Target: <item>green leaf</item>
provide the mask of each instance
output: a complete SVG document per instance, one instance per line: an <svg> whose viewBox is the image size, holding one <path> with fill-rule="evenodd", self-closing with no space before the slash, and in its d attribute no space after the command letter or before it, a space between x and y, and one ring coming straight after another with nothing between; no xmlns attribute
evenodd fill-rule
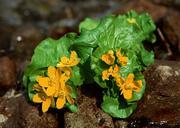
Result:
<svg viewBox="0 0 180 128"><path fill-rule="evenodd" d="M33 91L33 85L36 83L31 82L30 84L29 82L27 89L28 95L30 100L32 101L33 97L35 93L34 89Z"/></svg>
<svg viewBox="0 0 180 128"><path fill-rule="evenodd" d="M145 67L153 63L154 59L154 55L152 52L148 52L144 47L143 45L143 41L147 40L152 42L156 41L155 40L153 32L155 30L155 26L150 16L146 13L141 14L139 15L135 12L134 11L130 11L125 15L113 16L109 16L105 17L99 21L99 23L96 28L87 30L86 31L82 31L82 36L80 36L80 41L77 43L93 47L94 45L94 51L92 52L91 63L91 68L94 72L94 80L103 88L107 88L107 86L105 82L101 79L103 70L108 69L108 67L103 65L102 64L101 56L106 53L110 50L116 51L121 48L121 50L124 54L124 55L128 57L128 64L125 66L120 67L120 71L119 74L123 77L127 77L128 73L139 72L145 69ZM131 19L135 19L136 23L129 23L128 20Z"/></svg>
<svg viewBox="0 0 180 128"><path fill-rule="evenodd" d="M74 86L79 86L83 84L83 77L81 76L80 69L80 68L76 66L72 68L72 74L73 72L71 79L70 77L70 81L72 81Z"/></svg>
<svg viewBox="0 0 180 128"><path fill-rule="evenodd" d="M120 118L126 118L130 116L136 108L137 107L136 103L133 103L125 107L122 107L119 101L118 102L118 98L113 98L109 96L105 95L104 94L103 101L103 102L101 106L104 112L108 113L109 114L113 117Z"/></svg>
<svg viewBox="0 0 180 128"><path fill-rule="evenodd" d="M146 85L144 77L142 74L143 73L136 73L135 76L135 80L142 80L142 86L140 92L133 92L133 94L132 99L128 100L129 104L131 102L137 101L141 99L145 91Z"/></svg>
<svg viewBox="0 0 180 128"><path fill-rule="evenodd" d="M68 108L73 112L77 112L78 110L78 109L77 105L73 104L75 105L71 105L71 104L67 102L66 105L67 109Z"/></svg>
<svg viewBox="0 0 180 128"><path fill-rule="evenodd" d="M98 20L94 20L89 18L87 18L82 22L81 22L79 26L80 32L84 32L83 31L95 29L99 23L99 21Z"/></svg>
<svg viewBox="0 0 180 128"><path fill-rule="evenodd" d="M29 96L31 100L35 92L34 91L32 88L36 81L37 76L43 76L47 75L47 68L50 66L56 66L62 56L69 56L70 54L70 50L75 38L76 38L76 34L74 33L71 33L67 34L58 40L54 40L50 38L47 39L41 42L36 48L30 64L26 67L26 69L24 73L23 82L25 86ZM80 68L76 66L72 70L73 76L71 79L72 86L78 86L82 84L83 82L83 78L81 75Z"/></svg>
<svg viewBox="0 0 180 128"><path fill-rule="evenodd" d="M149 66L149 65L154 63L154 54L151 50L151 52L145 51L147 50L142 49L141 53L142 63L143 61L144 65Z"/></svg>

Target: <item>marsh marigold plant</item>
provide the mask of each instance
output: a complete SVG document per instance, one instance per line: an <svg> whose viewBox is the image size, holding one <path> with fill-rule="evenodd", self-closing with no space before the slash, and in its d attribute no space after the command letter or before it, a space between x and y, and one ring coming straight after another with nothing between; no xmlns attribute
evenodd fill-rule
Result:
<svg viewBox="0 0 180 128"><path fill-rule="evenodd" d="M72 74L73 71L72 71L71 67L76 66L80 61L75 51L71 51L70 58L63 56L60 60L60 61L57 65L57 67L49 66L47 72L47 76L37 76L36 80L37 82L33 87L33 88L36 92L36 93L33 97L33 102L38 103L42 103L42 111L45 112L49 109L48 108L54 104L57 109L59 109L63 108L66 102L68 102L72 105L74 104L74 100L71 96L72 92L72 88L67 83L70 78L73 77Z"/></svg>
<svg viewBox="0 0 180 128"><path fill-rule="evenodd" d="M32 57L31 62L27 67L24 74L23 81L28 97L32 102L42 104L42 112L47 112L50 107L60 109L66 107L73 112L76 112L78 108L77 95L77 90L79 86L89 84L93 86L99 86L102 90L102 102L101 107L103 111L116 118L126 118L130 116L137 107L137 101L141 99L145 90L146 84L143 74L141 72L145 70L147 66L148 66L154 62L154 55L152 51L147 51L144 47L143 42L149 42L154 43L156 39L153 32L156 28L150 16L146 13L138 14L134 11L130 11L123 15L109 15L97 20L88 18L81 22L79 26L79 34L73 33L68 33L66 34L58 40L54 40L50 38L46 39L39 44L34 51L34 55Z"/></svg>

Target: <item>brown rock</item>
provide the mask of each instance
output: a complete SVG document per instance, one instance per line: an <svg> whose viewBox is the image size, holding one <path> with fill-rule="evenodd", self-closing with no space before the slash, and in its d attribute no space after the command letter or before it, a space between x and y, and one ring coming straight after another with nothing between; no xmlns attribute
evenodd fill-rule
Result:
<svg viewBox="0 0 180 128"><path fill-rule="evenodd" d="M37 106L33 106L32 104L27 103L27 102L24 96L20 93L21 94L12 95L11 97L8 93L7 95L9 96L4 96L4 97L0 99L0 127L5 128L58 128L58 124L62 123L60 121L60 119L58 122L57 114L45 113L42 114L37 108Z"/></svg>
<svg viewBox="0 0 180 128"><path fill-rule="evenodd" d="M78 112L76 113L66 112L64 116L65 124L65 128L100 128L113 128L114 126L112 120L112 118L107 114L102 111L97 105L97 99L88 95L88 96L83 93L83 94L79 92L78 102ZM85 92L87 95L87 91L89 93L95 93L93 92L95 91L87 89ZM94 90L96 90L96 93L98 93L95 86ZM94 95L95 97L95 94Z"/></svg>
<svg viewBox="0 0 180 128"><path fill-rule="evenodd" d="M14 34L13 34L11 42L11 50L14 50L16 53L19 59L20 58L30 59L33 53L34 49L40 42L41 41L44 39L44 35L42 33L40 29L30 24L25 24L27 25L24 25L18 28Z"/></svg>
<svg viewBox="0 0 180 128"><path fill-rule="evenodd" d="M16 82L16 66L13 60L12 60L8 57L4 56L6 57L1 57L0 60L0 87L6 89L8 89L14 86Z"/></svg>
<svg viewBox="0 0 180 128"><path fill-rule="evenodd" d="M66 33L76 31L69 27L64 27L56 25L55 25L51 27L50 26L49 34L48 35L54 39L58 39L66 34Z"/></svg>
<svg viewBox="0 0 180 128"><path fill-rule="evenodd" d="M136 118L140 118L144 117L151 120L153 122L160 124L166 123L167 124L174 127L180 125L180 102L179 104L180 98L180 70L180 62L162 61L157 61L156 63L147 69L144 73L146 80L147 84L146 93L145 91L144 99L140 101L138 108L132 117L133 119Z"/></svg>
<svg viewBox="0 0 180 128"><path fill-rule="evenodd" d="M128 122L124 120L118 120L114 122L115 128L127 128L128 124Z"/></svg>
<svg viewBox="0 0 180 128"><path fill-rule="evenodd" d="M180 23L177 18L178 17L180 17L180 13L179 12L174 10L170 10L170 12L169 10L166 17L162 19L162 30L166 39L167 39L171 46L171 48L175 50L174 52L173 50L174 55L175 53L177 57L178 56L180 55L180 34L179 36L180 30Z"/></svg>
<svg viewBox="0 0 180 128"><path fill-rule="evenodd" d="M5 26L1 25L0 28L0 36L1 34L0 39L0 54L6 52L4 51L9 50L10 46L10 42L11 36L14 30L14 28L13 27Z"/></svg>
<svg viewBox="0 0 180 128"><path fill-rule="evenodd" d="M126 11L134 10L140 13L141 12L148 12L152 17L155 21L157 21L161 18L164 17L167 11L167 7L166 9L165 7L160 5L156 5L150 2L151 1L143 0L133 0L129 2L128 2L124 5L118 10L114 13L119 14L119 13L122 14L128 12Z"/></svg>
<svg viewBox="0 0 180 128"><path fill-rule="evenodd" d="M178 0L151 0L153 3L158 4L164 5L170 7L177 7L178 10L180 6L180 1Z"/></svg>

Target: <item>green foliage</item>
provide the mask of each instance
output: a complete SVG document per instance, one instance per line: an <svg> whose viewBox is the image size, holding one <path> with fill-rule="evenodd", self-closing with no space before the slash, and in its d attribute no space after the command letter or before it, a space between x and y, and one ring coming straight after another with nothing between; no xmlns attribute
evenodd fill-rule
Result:
<svg viewBox="0 0 180 128"><path fill-rule="evenodd" d="M154 55L152 51L150 52L145 49L143 45L143 41L148 41L154 44L155 38L153 31L155 30L155 26L150 16L146 13L139 15L136 12L132 11L125 15L113 16L107 16L96 22L90 19L87 19L81 23L80 28L80 39L76 40L78 45L88 46L89 47L93 47L94 49L91 56L91 62L90 66L94 73L94 80L98 85L104 89L104 96L102 105L102 109L109 114L114 117L125 118L131 115L134 110L135 110L136 106L135 102L141 99L145 90L145 81L143 76L140 72L146 68L146 67L154 62ZM112 87L112 85L107 82L102 80L102 71L108 69L108 65L102 62L101 56L106 53L110 50L116 51L120 49L124 54L124 55L128 57L128 62L126 66L121 66L119 73L124 79L131 73L135 73L135 80L142 80L142 86L140 92L133 92L132 99L128 100L123 100L125 103L121 103L123 96L119 93L117 93L116 89ZM135 19L136 22L132 23L128 22L129 19ZM109 94L107 90L113 90Z"/></svg>
<svg viewBox="0 0 180 128"><path fill-rule="evenodd" d="M58 40L54 40L50 38L47 39L42 41L36 48L30 64L26 67L23 78L23 82L26 88L26 90L31 101L33 97L36 92L33 89L34 84L38 81L36 81L37 76L46 76L47 72L47 68L50 66L56 66L62 56L70 56L70 50L72 45L73 45L76 34L72 33L70 33L66 35ZM72 72L73 77L68 81L72 87L73 88L73 92L72 97L75 98L76 98L76 93L75 91L77 87L78 86L82 85L83 81L83 77L81 76L80 69L78 66L74 66L76 67L73 67ZM74 111L75 107L70 105L68 105L71 107L68 107Z"/></svg>
<svg viewBox="0 0 180 128"><path fill-rule="evenodd" d="M125 107L120 104L120 100L119 102L118 98L114 98L109 96L104 95L103 100L103 102L101 106L104 112L105 111L107 113L108 113L112 116L118 118L126 118L130 116L136 108L137 106L137 104L135 103L130 104L125 106Z"/></svg>
<svg viewBox="0 0 180 128"><path fill-rule="evenodd" d="M70 51L74 50L77 52L78 56L81 60L79 65L72 68L72 77L67 83L72 87L73 91L71 95L74 98L76 98L76 88L84 83L85 84L96 82L102 89L104 93L103 102L101 106L104 111L114 117L121 118L126 118L130 116L136 108L137 106L136 102L141 99L145 90L146 85L144 77L141 72L148 66L154 62L154 55L152 51L148 51L144 48L143 43L144 41L154 43L156 39L153 32L156 28L150 16L146 13L138 15L135 11L131 11L124 15L114 16L113 15L107 16L99 20L96 20L88 18L81 22L79 27L80 35L73 33L69 33L64 36L58 40L54 40L49 38L41 42L36 48L30 64L27 67L24 74L23 81L29 96L31 100L35 93L32 87L36 82L36 77L39 75L47 75L47 67L52 66L56 66L62 56L70 56ZM113 50L115 52L120 49L121 49L122 54L128 58L128 62L126 66L119 65L121 70L117 73L124 79L132 72L135 76L135 81L142 80L142 86L140 92L133 91L132 98L129 100L125 100L121 92L113 79L108 80L102 80L102 72L110 67L101 60L102 55L107 53L109 50ZM66 107L67 107L73 112L77 112L77 106L66 103ZM118 62L116 58L115 63Z"/></svg>

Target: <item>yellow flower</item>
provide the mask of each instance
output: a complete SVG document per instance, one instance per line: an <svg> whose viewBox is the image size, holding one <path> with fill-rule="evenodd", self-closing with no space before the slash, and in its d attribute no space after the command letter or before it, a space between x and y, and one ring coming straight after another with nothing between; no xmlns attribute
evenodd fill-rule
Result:
<svg viewBox="0 0 180 128"><path fill-rule="evenodd" d="M42 93L36 93L33 97L33 102L36 103L42 103L42 110L43 112L47 112L47 111L52 103L53 103L53 99L54 101L53 97L49 97L46 95Z"/></svg>
<svg viewBox="0 0 180 128"><path fill-rule="evenodd" d="M127 19L127 20L129 24L135 24L140 30L140 27L135 18L131 18Z"/></svg>
<svg viewBox="0 0 180 128"><path fill-rule="evenodd" d="M63 84L62 83L60 91L58 93L58 99L57 97L56 107L59 109L63 108L64 104L65 106L66 100L71 104L74 104L74 101L71 97L72 90L70 86Z"/></svg>
<svg viewBox="0 0 180 128"><path fill-rule="evenodd" d="M80 61L80 59L78 57L76 52L75 51L71 51L70 58L68 58L65 56L62 57L60 62L59 63L58 65L57 63L57 67L62 67L60 68L65 67L71 67L77 65Z"/></svg>
<svg viewBox="0 0 180 128"><path fill-rule="evenodd" d="M106 64L110 65L114 64L115 59L114 52L111 50L109 50L107 54L102 55L102 58L101 56L102 62L103 60Z"/></svg>
<svg viewBox="0 0 180 128"><path fill-rule="evenodd" d="M121 76L117 74L116 76L115 74L115 78L114 76L116 83L116 85L119 87L121 87L123 83L123 78L119 77Z"/></svg>
<svg viewBox="0 0 180 128"><path fill-rule="evenodd" d="M127 80L124 80L123 84L120 85L121 94L123 94L124 98L128 100L132 98L132 95L133 91L138 92L140 92L142 85L142 80L134 81L134 74L132 73L130 73L126 79Z"/></svg>
<svg viewBox="0 0 180 128"><path fill-rule="evenodd" d="M130 18L126 20L128 21L128 23L132 24L136 24L137 23L135 18Z"/></svg>
<svg viewBox="0 0 180 128"><path fill-rule="evenodd" d="M102 79L105 80L109 80L109 78L110 76L115 77L120 69L115 63L114 69L111 65L109 69L103 71L102 74Z"/></svg>
<svg viewBox="0 0 180 128"><path fill-rule="evenodd" d="M54 95L55 92L58 84L59 74L55 67L50 66L49 68L48 66L48 77L40 76L37 77L37 81L39 85L40 85L47 96L51 96Z"/></svg>
<svg viewBox="0 0 180 128"><path fill-rule="evenodd" d="M121 54L121 50L118 50L116 53L116 55L118 59L118 61L122 66L126 66L128 61L128 57L124 56Z"/></svg>
<svg viewBox="0 0 180 128"><path fill-rule="evenodd" d="M56 82L57 87L56 85L56 91L54 95L54 97L57 97L56 106L56 108L60 109L63 108L64 104L65 106L66 100L71 104L74 104L74 100L71 97L72 90L70 86L66 85L66 83L70 78L72 73L71 68L65 67L63 68L59 68L55 70L59 73L58 74L56 80L57 84Z"/></svg>
<svg viewBox="0 0 180 128"><path fill-rule="evenodd" d="M37 93L33 96L33 102L38 103L42 103L42 111L45 112L47 111L50 106L54 101L54 98L57 98L56 105L57 108L59 109L63 107L66 102L66 98L70 104L73 104L74 102L70 95L71 95L72 91L70 86L66 85L66 83L70 78L72 74L72 71L70 67L56 68L51 66L49 67L48 68L48 76L46 77L42 76L38 76L37 79L37 84L34 85L33 88Z"/></svg>

